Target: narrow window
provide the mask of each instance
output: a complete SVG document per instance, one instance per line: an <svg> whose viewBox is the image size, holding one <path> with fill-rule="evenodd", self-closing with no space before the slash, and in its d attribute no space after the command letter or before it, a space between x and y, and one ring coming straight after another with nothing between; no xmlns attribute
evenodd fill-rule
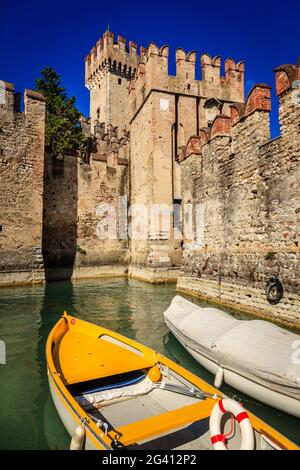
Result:
<svg viewBox="0 0 300 470"><path fill-rule="evenodd" d="M178 230L180 233L182 229L181 214L181 200L179 199L174 199L173 202L173 228Z"/></svg>
<svg viewBox="0 0 300 470"><path fill-rule="evenodd" d="M2 225L0 225L0 232L2 232Z"/></svg>
<svg viewBox="0 0 300 470"><path fill-rule="evenodd" d="M100 108L98 108L97 111L97 118L99 121L100 115Z"/></svg>
<svg viewBox="0 0 300 470"><path fill-rule="evenodd" d="M122 83L122 81L120 77L118 80L118 84L121 85Z"/></svg>
<svg viewBox="0 0 300 470"><path fill-rule="evenodd" d="M191 87L189 83L187 86L188 91L189 89L190 91L190 87Z"/></svg>
<svg viewBox="0 0 300 470"><path fill-rule="evenodd" d="M186 79L190 78L189 77L187 72L186 75Z"/></svg>

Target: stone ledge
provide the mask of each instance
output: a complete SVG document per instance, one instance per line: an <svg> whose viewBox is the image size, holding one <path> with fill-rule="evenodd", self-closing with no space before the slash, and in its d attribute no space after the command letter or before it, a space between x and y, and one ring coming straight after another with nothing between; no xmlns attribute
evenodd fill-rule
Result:
<svg viewBox="0 0 300 470"><path fill-rule="evenodd" d="M45 282L45 274L43 269L39 270L31 271L7 272L0 272L0 287L19 286L23 285L27 285L44 284Z"/></svg>
<svg viewBox="0 0 300 470"><path fill-rule="evenodd" d="M294 328L300 330L300 316L296 314L300 309L299 297L295 295L289 294L289 302L293 301L295 305L295 310L287 309L287 305L283 299L280 303L274 306L269 304L266 299L264 290L254 287L248 287L237 284L216 281L209 279L204 279L187 277L181 274L178 279L176 291L186 293L194 296L206 301L241 312L263 319L265 319L281 326Z"/></svg>
<svg viewBox="0 0 300 470"><path fill-rule="evenodd" d="M8 82L4 82L5 86L5 90L8 91L14 92L14 84Z"/></svg>
<svg viewBox="0 0 300 470"><path fill-rule="evenodd" d="M154 268L130 266L128 272L128 277L131 278L147 282L153 284L157 284L164 283L173 282L175 283L178 277L179 273L179 268Z"/></svg>
<svg viewBox="0 0 300 470"><path fill-rule="evenodd" d="M25 90L25 99L26 97L28 98L43 102L45 102L45 96L40 93L32 90L26 89Z"/></svg>

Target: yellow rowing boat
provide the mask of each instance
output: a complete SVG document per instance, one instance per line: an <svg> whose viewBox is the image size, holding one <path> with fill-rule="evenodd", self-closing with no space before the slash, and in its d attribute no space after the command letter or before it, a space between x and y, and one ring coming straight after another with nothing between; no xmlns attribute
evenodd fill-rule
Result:
<svg viewBox="0 0 300 470"><path fill-rule="evenodd" d="M243 409L241 404L224 396L221 392L177 364L149 348L114 332L70 316L65 312L50 333L47 341L46 352L50 390L56 407L61 419L72 439L71 449L89 449L108 450L120 448L137 449L180 449L184 450L225 449L255 449L259 450L278 449L299 449L295 444L252 414Z"/></svg>

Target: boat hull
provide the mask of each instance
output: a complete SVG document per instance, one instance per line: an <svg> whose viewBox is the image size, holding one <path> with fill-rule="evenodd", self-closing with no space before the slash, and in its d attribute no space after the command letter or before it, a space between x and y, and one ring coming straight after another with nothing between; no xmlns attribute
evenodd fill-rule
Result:
<svg viewBox="0 0 300 470"><path fill-rule="evenodd" d="M275 408L299 418L300 418L300 405L299 401L288 396L279 393L253 381L235 372L223 367L224 372L223 381L227 384L247 395L267 405ZM168 327L177 339L195 360L215 376L220 366L215 362L196 351L189 346L187 344L183 335L169 323L167 323Z"/></svg>
<svg viewBox="0 0 300 470"><path fill-rule="evenodd" d="M67 431L72 438L74 434L76 429L80 424L80 418L75 411L70 410L70 405L68 402L58 390L53 381L50 374L48 372L48 378L49 386L52 398L57 411L62 422ZM96 445L94 441L90 437L89 431L87 431L84 442L83 449L81 450L106 450L106 448L100 445Z"/></svg>

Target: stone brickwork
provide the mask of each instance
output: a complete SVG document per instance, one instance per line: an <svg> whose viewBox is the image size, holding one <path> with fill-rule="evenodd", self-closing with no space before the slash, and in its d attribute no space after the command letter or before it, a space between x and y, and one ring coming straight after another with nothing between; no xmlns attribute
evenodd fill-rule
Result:
<svg viewBox="0 0 300 470"><path fill-rule="evenodd" d="M24 100L25 104L24 112L20 113L20 95L14 93L14 85L4 82L4 99L0 104L0 285L33 282L41 282L44 278L44 266L42 254L43 186L45 105L43 96L30 90L25 90Z"/></svg>
<svg viewBox="0 0 300 470"><path fill-rule="evenodd" d="M169 48L165 46L159 48L152 42L147 49L141 48L137 72L130 84L131 114L131 176L131 202L137 204L157 204L171 208L173 204L180 204L183 194L181 189L179 160L181 149L191 135L199 135L200 128L208 126L216 115L229 111L229 103L243 104L244 65L230 60L225 61L225 77L220 76L221 61L219 57L211 58L208 54L201 55L202 80L195 80L196 55L194 51L187 53L182 49L176 50L176 76L170 76L168 72ZM161 271L165 268L166 278L174 279L182 261L181 239L174 238L174 215L170 213L170 233L168 237L163 229L156 233L149 232L149 239L131 243L131 260L130 273L139 277L148 270L147 281L158 270L160 279L163 275Z"/></svg>
<svg viewBox="0 0 300 470"><path fill-rule="evenodd" d="M202 232L198 233L198 239L185 239L183 264L177 287L182 291L188 291L207 299L264 316L283 324L300 327L300 248L300 192L299 188L300 174L300 136L299 132L300 116L300 99L299 74L297 66L284 66L276 69L276 87L280 105L279 113L281 136L271 142L269 129L270 89L265 85L256 85L250 93L244 106L231 105L230 118L217 116L208 134L204 129L202 137L192 137L181 154L182 193L185 200L199 204L204 215ZM278 304L272 306L266 299L265 287L268 280L277 275L284 286L284 296Z"/></svg>
<svg viewBox="0 0 300 470"><path fill-rule="evenodd" d="M46 275L49 280L69 278L82 278L126 274L128 262L128 239L119 239L120 232L119 221L123 219L120 213L122 207L120 197L124 196L128 198L128 134L119 136L112 127L108 125L108 129L101 127L95 150L91 155L89 163L84 163L73 155L67 156L61 161L56 160L50 155L46 155L45 183L43 252L45 257ZM115 210L117 232L114 238L101 240L97 232L98 223L105 217L109 219L107 204Z"/></svg>

